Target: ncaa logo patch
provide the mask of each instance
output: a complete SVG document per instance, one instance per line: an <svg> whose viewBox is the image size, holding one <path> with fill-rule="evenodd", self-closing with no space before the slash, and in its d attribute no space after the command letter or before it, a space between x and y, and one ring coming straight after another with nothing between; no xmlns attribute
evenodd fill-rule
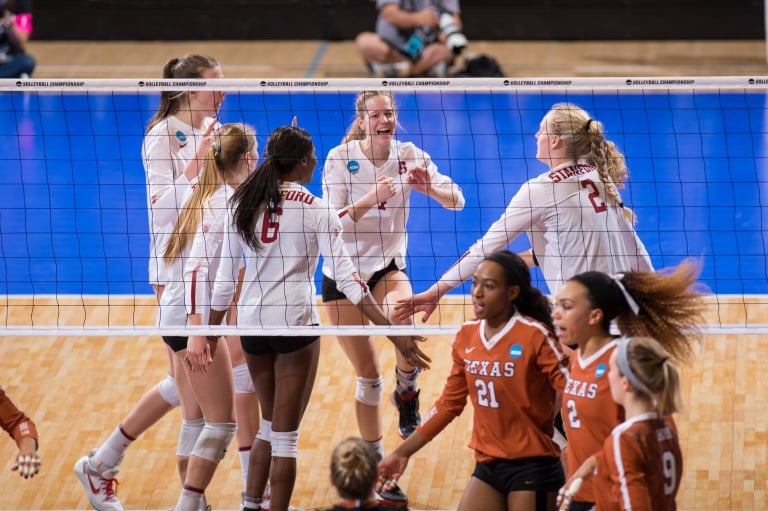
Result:
<svg viewBox="0 0 768 511"><path fill-rule="evenodd" d="M360 169L360 165L357 161L353 160L352 160L347 163L347 168L349 172L353 174L357 173Z"/></svg>
<svg viewBox="0 0 768 511"><path fill-rule="evenodd" d="M187 142L187 137L183 131L179 130L178 130L175 135L180 144L180 147L185 147Z"/></svg>
<svg viewBox="0 0 768 511"><path fill-rule="evenodd" d="M515 344L511 346L509 350L509 354L511 358L516 359L522 356L523 352L522 348L519 344Z"/></svg>
<svg viewBox="0 0 768 511"><path fill-rule="evenodd" d="M605 375L606 371L606 364L604 363L600 363L596 368L595 373L596 378L600 378Z"/></svg>

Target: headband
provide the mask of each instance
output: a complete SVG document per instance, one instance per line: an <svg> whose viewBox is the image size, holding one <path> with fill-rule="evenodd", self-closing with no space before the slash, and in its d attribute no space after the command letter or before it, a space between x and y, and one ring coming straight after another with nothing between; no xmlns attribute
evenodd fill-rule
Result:
<svg viewBox="0 0 768 511"><path fill-rule="evenodd" d="M636 317L639 313L640 308L637 303L629 293L621 281L624 277L624 274L620 274L610 275L611 278L616 284L622 293L629 307L632 311Z"/></svg>
<svg viewBox="0 0 768 511"><path fill-rule="evenodd" d="M617 361L620 371L629 381L633 388L639 390L653 398L653 394L645 385L640 382L635 374L632 370L628 358L628 349L631 339L627 338L622 338L618 340Z"/></svg>

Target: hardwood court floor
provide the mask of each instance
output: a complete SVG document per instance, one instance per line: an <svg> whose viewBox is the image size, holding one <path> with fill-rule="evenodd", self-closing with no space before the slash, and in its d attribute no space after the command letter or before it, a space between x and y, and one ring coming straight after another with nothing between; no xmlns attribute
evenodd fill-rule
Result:
<svg viewBox="0 0 768 511"><path fill-rule="evenodd" d="M145 390L165 375L165 354L158 338L5 337L0 340L0 380L10 394L36 421L40 430L43 471L37 479L25 481L8 472L15 450L11 441L0 441L0 509L89 509L89 504L71 468L77 459L102 442ZM684 413L677 417L685 461L684 474L677 508L690 511L765 510L768 473L768 398L759 383L768 371L768 338L764 335L707 334L694 365L683 370ZM297 486L293 504L305 508L328 505L336 498L328 482L328 458L335 443L357 433L353 406L354 374L334 338L323 338L320 369L316 385L301 431ZM473 467L472 454L466 446L471 426L471 409L467 411L415 457L401 483L415 509L455 509ZM121 466L119 496L127 509L167 509L174 506L180 487L173 460L179 425L179 411L173 411L131 446ZM53 300L38 299L33 309L29 299L15 298L0 304L0 313L11 325L30 324L31 320L64 326L101 323L150 325L155 314L151 296L137 299L88 297ZM236 450L230 449L206 494L215 509L237 509L242 486ZM440 393L450 366L450 337L433 337L425 347L434 360L433 369L421 377L423 413ZM736 299L708 315L711 324L767 323L766 298L761 296L746 304ZM446 301L439 321L455 325L470 313L460 298ZM385 339L379 339L387 394L393 390L393 350ZM395 409L384 403L385 448L397 446Z"/></svg>

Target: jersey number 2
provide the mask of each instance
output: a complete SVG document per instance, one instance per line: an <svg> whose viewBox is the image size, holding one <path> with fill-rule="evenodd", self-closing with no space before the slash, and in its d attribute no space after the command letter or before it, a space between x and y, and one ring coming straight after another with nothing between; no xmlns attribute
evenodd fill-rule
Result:
<svg viewBox="0 0 768 511"><path fill-rule="evenodd" d="M594 182L589 179L584 179L581 183L582 188L589 190L588 198L594 209L595 213L600 213L605 212L607 208L604 202L600 198L600 192L598 188Z"/></svg>
<svg viewBox="0 0 768 511"><path fill-rule="evenodd" d="M566 406L568 410L568 418L570 426L574 429L578 429L582 426L576 410L576 405L573 399L569 399L566 403Z"/></svg>
<svg viewBox="0 0 768 511"><path fill-rule="evenodd" d="M279 222L278 218L282 213L282 208L278 208L271 211L265 211L263 218L263 222L261 232L261 241L264 243L272 243L277 240L279 228Z"/></svg>

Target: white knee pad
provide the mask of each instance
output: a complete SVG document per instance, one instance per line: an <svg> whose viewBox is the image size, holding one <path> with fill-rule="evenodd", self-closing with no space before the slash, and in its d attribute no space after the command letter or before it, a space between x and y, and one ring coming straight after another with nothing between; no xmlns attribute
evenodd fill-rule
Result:
<svg viewBox="0 0 768 511"><path fill-rule="evenodd" d="M257 439L261 440L265 442L271 443L271 428L272 422L268 420L262 418L261 420L260 427L255 437Z"/></svg>
<svg viewBox="0 0 768 511"><path fill-rule="evenodd" d="M217 464L222 460L230 443L236 432L236 423L218 423L206 422L204 427L192 451L192 455L202 458Z"/></svg>
<svg viewBox="0 0 768 511"><path fill-rule="evenodd" d="M254 393L255 390L246 362L233 368L234 385L235 393L238 394L245 394Z"/></svg>
<svg viewBox="0 0 768 511"><path fill-rule="evenodd" d="M200 434L202 431L205 424L204 418L190 420L182 419L177 448L177 456L189 457L192 452Z"/></svg>
<svg viewBox="0 0 768 511"><path fill-rule="evenodd" d="M367 405L376 406L380 404L383 394L383 385L384 381L382 377L374 378L370 378L358 377L355 399L360 402Z"/></svg>
<svg viewBox="0 0 768 511"><path fill-rule="evenodd" d="M297 458L298 456L298 431L281 432L271 431L272 444L272 457Z"/></svg>
<svg viewBox="0 0 768 511"><path fill-rule="evenodd" d="M174 376L168 375L157 384L158 391L162 398L170 405L176 407L180 405L180 400Z"/></svg>

